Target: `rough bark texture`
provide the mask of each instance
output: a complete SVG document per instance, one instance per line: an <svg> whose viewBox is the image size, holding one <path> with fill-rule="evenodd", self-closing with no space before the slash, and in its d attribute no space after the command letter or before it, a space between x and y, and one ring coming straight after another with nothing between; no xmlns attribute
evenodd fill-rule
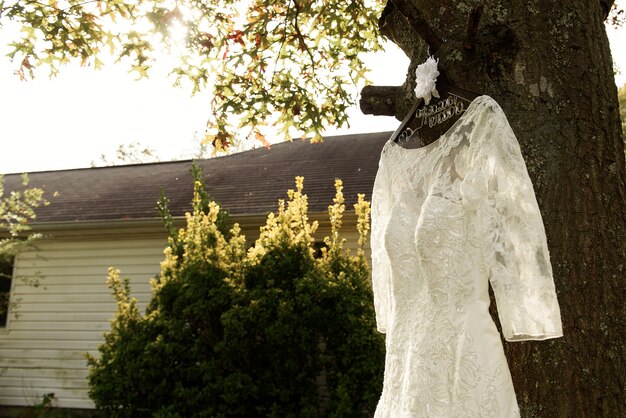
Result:
<svg viewBox="0 0 626 418"><path fill-rule="evenodd" d="M395 116L397 113L398 99L403 95L403 88L400 86L365 86L361 93L361 110L366 114L370 114L390 116Z"/></svg>
<svg viewBox="0 0 626 418"><path fill-rule="evenodd" d="M603 22L613 2L609 0L573 0L566 2L549 2L537 0L446 0L390 0L381 20L381 31L401 47L412 60L402 94L393 98L397 118L402 119L414 100L412 95L414 67L425 60L426 48L417 33L427 33L411 26L399 10L408 6L418 9L432 31L445 41L437 52L441 67L452 83L464 89L490 95L502 106L520 143L544 218L566 337L544 342L504 343L523 417L626 417L626 296L624 291L626 272L626 174L617 99L611 56ZM485 5L472 50L463 47L467 31L468 14L479 4Z"/></svg>

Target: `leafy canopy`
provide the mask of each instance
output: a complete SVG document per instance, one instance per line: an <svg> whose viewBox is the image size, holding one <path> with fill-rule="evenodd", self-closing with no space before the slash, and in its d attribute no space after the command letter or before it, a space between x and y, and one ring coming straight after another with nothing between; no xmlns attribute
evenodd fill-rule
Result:
<svg viewBox="0 0 626 418"><path fill-rule="evenodd" d="M36 219L36 210L40 207L49 205L49 201L44 198L44 190L37 187L28 187L30 181L27 174L23 174L21 178L22 189L5 192L4 177L0 174L0 318L5 316L9 307L10 284L13 277L13 260L18 253L40 237L40 234L30 232L30 223Z"/></svg>
<svg viewBox="0 0 626 418"><path fill-rule="evenodd" d="M102 66L104 57L109 53L141 77L145 77L162 52L167 51L173 57L171 70L177 84L190 82L194 92L207 88L213 93L205 140L220 149L229 147L236 135L266 142L265 136L269 131L288 139L298 130L318 141L325 126L340 126L347 123L346 109L355 101L356 87L367 79L361 53L380 50L377 21L383 6L383 0L120 0L98 1L72 0L0 0L0 25L11 21L22 30L10 40L11 51L9 57L19 63L18 74L23 78L33 78L37 68L46 67L54 76L62 64L77 60L83 65Z"/></svg>
<svg viewBox="0 0 626 418"><path fill-rule="evenodd" d="M13 190L5 194L4 177L0 174L0 258L8 257L12 257L29 242L39 237L39 234L33 234L29 233L30 227L29 223L36 219L36 208L49 205L48 200L44 198L44 189L37 187L28 187L30 181L27 174L23 174L21 178L22 182L22 190Z"/></svg>

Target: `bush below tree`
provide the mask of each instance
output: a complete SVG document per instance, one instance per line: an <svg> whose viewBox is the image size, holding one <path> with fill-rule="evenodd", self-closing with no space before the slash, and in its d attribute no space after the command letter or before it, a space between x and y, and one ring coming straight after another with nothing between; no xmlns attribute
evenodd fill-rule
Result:
<svg viewBox="0 0 626 418"><path fill-rule="evenodd" d="M187 214L187 227L174 232L169 218L171 234L159 277L152 281L153 296L145 314L140 314L136 300L130 296L129 281L120 279L120 272L112 268L107 281L118 303L118 310L97 357L89 357L90 395L99 409L114 417L359 417L372 415L382 388L384 340L376 331L369 275L363 248L368 229L369 204L360 196L355 208L358 216L359 246L357 255L349 255L339 234L345 208L340 180L336 183L337 195L329 208L332 230L321 251L315 251L313 235L318 223L309 221L302 178L296 178L296 189L288 191L288 200L279 202L278 213L269 215L256 243L249 250L237 224L226 232L219 205L208 201L202 182L196 180L192 214Z"/></svg>

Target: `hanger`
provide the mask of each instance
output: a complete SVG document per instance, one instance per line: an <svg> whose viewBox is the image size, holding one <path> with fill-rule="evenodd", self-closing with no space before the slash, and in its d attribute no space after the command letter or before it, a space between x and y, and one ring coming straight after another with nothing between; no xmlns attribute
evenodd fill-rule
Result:
<svg viewBox="0 0 626 418"><path fill-rule="evenodd" d="M413 123L417 118L418 111L424 105L424 101L422 98L418 98L414 103L409 112L402 121L398 128L394 132L391 137L391 140L397 143L401 140L407 139L413 134L414 130L412 127ZM437 79L437 89L440 94L441 99L445 100L445 98L451 95L471 103L475 98L480 96L480 94L459 88L450 84L446 76L441 71Z"/></svg>

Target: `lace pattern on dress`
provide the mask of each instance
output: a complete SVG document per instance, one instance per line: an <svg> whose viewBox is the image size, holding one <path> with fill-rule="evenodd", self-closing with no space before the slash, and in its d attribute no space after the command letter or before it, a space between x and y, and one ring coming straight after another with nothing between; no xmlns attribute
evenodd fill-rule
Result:
<svg viewBox="0 0 626 418"><path fill-rule="evenodd" d="M405 149L389 140L383 149L372 196L372 278L378 330L387 334L387 352L383 393L375 417L518 417L519 413L510 375L498 333L489 313L488 284L493 286L503 333L507 340L544 339L563 335L543 225L531 183L516 140L500 107L487 95L474 100L454 126L436 141L422 148Z"/></svg>

